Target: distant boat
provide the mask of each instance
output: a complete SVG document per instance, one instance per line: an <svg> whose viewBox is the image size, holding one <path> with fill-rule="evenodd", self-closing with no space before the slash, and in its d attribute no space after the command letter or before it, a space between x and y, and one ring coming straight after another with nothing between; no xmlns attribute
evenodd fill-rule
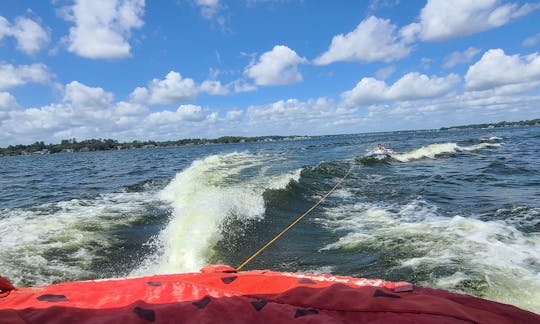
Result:
<svg viewBox="0 0 540 324"><path fill-rule="evenodd" d="M397 153L392 149L381 146L378 146L369 151L368 155L371 156L376 156L387 155Z"/></svg>

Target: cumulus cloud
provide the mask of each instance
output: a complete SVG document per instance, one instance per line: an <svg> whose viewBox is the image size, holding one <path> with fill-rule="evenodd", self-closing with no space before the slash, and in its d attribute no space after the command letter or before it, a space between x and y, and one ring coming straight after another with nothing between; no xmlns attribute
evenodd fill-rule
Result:
<svg viewBox="0 0 540 324"><path fill-rule="evenodd" d="M163 80L158 79L154 79L149 83L148 88L137 87L131 94L131 100L135 102L154 104L175 104L188 101L194 99L198 93L198 89L193 79L187 78L183 78L180 73L174 71L170 71Z"/></svg>
<svg viewBox="0 0 540 324"><path fill-rule="evenodd" d="M19 106L14 96L7 92L0 92L0 111L6 111L15 109L19 108Z"/></svg>
<svg viewBox="0 0 540 324"><path fill-rule="evenodd" d="M252 64L245 69L244 74L246 76L253 79L257 85L262 85L266 86L271 85L282 85L300 82L303 80L302 76L298 70L298 65L301 64L307 63L307 60L297 55L297 53L286 46L280 45L276 45L272 50L261 55L258 62Z"/></svg>
<svg viewBox="0 0 540 324"><path fill-rule="evenodd" d="M343 61L373 62L377 61L388 62L395 61L408 56L411 51L409 44L411 38L407 33L399 32L396 26L386 19L381 19L371 16L363 21L351 32L345 35L341 34L334 36L328 50L313 61L318 65L326 65L334 62Z"/></svg>
<svg viewBox="0 0 540 324"><path fill-rule="evenodd" d="M17 102L14 96L7 92L0 92L0 127L3 120L8 118L10 111L13 111L19 109L20 107Z"/></svg>
<svg viewBox="0 0 540 324"><path fill-rule="evenodd" d="M465 0L456 0L452 1L440 0L429 0L426 5L422 10L420 16L420 22L413 24L419 31L420 38L425 41L442 41L458 37L477 33L504 25L513 19L526 15L534 10L540 8L540 4L525 4L521 6L514 3L507 3L501 4L499 0L479 0L475 1Z"/></svg>
<svg viewBox="0 0 540 324"><path fill-rule="evenodd" d="M49 41L49 36L45 29L40 24L29 18L19 16L15 20L14 24L12 26L4 17L0 16L0 41L4 37L10 36L16 39L17 49L29 55L37 54Z"/></svg>
<svg viewBox="0 0 540 324"><path fill-rule="evenodd" d="M199 122L204 120L208 116L203 113L202 107L195 105L180 105L176 111L170 111L166 110L149 114L145 120L152 125L168 125L171 123L187 121L192 122Z"/></svg>
<svg viewBox="0 0 540 324"><path fill-rule="evenodd" d="M502 49L491 49L485 53L480 60L468 68L465 78L467 90L480 91L502 86L514 84L521 84L526 87L531 82L540 81L540 57L539 53L534 53L526 56L512 55L506 55Z"/></svg>
<svg viewBox="0 0 540 324"><path fill-rule="evenodd" d="M288 134L305 134L326 133L328 134L342 132L345 127L354 127L358 121L357 108L353 107L346 107L336 104L333 100L322 97L305 101L294 99L282 100L264 105L254 106L249 106L246 113L247 117L247 124L244 126L252 133L264 135L265 134L283 134L284 130L287 130Z"/></svg>
<svg viewBox="0 0 540 324"><path fill-rule="evenodd" d="M429 77L425 75L415 72L407 74L390 86L383 81L368 77L361 80L352 90L344 92L342 96L345 102L352 104L370 104L385 101L399 101L414 100L437 97L448 93L453 86L460 81L460 77L455 74L451 74L445 77Z"/></svg>
<svg viewBox="0 0 540 324"><path fill-rule="evenodd" d="M64 19L75 23L75 26L70 28L67 40L68 44L68 50L80 56L93 59L125 58L131 56L131 47L128 41L132 29L136 28L140 28L143 24L142 16L144 12L145 3L144 0L113 0L107 1L75 0L75 4L68 9Z"/></svg>
<svg viewBox="0 0 540 324"><path fill-rule="evenodd" d="M106 109L111 106L111 103L113 99L112 93L107 92L101 88L97 87L90 87L76 81L74 81L66 85L64 97L63 101L69 104L78 111L93 110L99 110Z"/></svg>
<svg viewBox="0 0 540 324"><path fill-rule="evenodd" d="M45 84L50 82L52 76L45 65L36 63L37 64L15 66L8 64L4 64L0 65L0 89L7 89L24 85L28 83L38 83Z"/></svg>
<svg viewBox="0 0 540 324"><path fill-rule="evenodd" d="M120 140L147 139L173 139L191 137L195 134L208 136L212 129L212 125L220 120L216 112L206 110L199 106L193 105L181 105L175 110L166 110L158 112L150 112L148 108L142 104L131 102L114 102L113 94L99 87L91 87L74 80L65 86L63 96L59 102L38 108L26 108L18 106L14 97L6 92L0 92L0 145L30 143L39 140L50 142L58 142L63 139L75 137L81 139L110 137Z"/></svg>
<svg viewBox="0 0 540 324"><path fill-rule="evenodd" d="M235 121L240 120L243 114L243 110L231 110L226 113L226 119L229 121Z"/></svg>
<svg viewBox="0 0 540 324"><path fill-rule="evenodd" d="M468 49L462 52L457 51L453 52L444 59L444 63L442 67L449 68L453 67L459 64L469 63L479 52L480 54L480 49L475 48L473 47L469 47Z"/></svg>

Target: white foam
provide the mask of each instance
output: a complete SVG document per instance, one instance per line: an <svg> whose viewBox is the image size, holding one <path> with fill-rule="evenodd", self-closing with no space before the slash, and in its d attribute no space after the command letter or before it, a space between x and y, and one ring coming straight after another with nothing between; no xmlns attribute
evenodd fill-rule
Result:
<svg viewBox="0 0 540 324"><path fill-rule="evenodd" d="M178 173L175 177L160 194L160 198L173 206L173 212L169 223L156 239L159 249L157 254L148 258L142 266L133 272L134 275L160 273L185 272L197 271L208 263L213 254L213 247L221 237L221 226L228 217L235 217L239 219L254 219L263 217L265 210L263 192L267 189L275 189L284 188L291 180L298 181L300 174L300 169L279 175L262 177L258 174L255 178L240 180L238 176L245 170L261 164L262 156L251 155L246 153L230 153L232 154L210 156L201 160L194 161L188 168Z"/></svg>
<svg viewBox="0 0 540 324"><path fill-rule="evenodd" d="M465 151L473 151L480 150L486 148L494 148L501 147L501 144L499 143L481 143L479 144L478 144L466 147L460 147L460 150Z"/></svg>
<svg viewBox="0 0 540 324"><path fill-rule="evenodd" d="M65 281L67 277L72 279L81 277L91 274L86 270L89 264L98 257L96 252L112 245L115 239L110 235L109 231L118 226L128 225L137 220L144 204L149 202L152 196L146 193L117 193L102 195L95 199L77 199L38 206L31 209L8 209L0 210L0 260L0 274L6 276L16 285L42 285L51 283L55 281Z"/></svg>
<svg viewBox="0 0 540 324"><path fill-rule="evenodd" d="M540 263L540 233L521 233L511 222L499 221L483 221L470 216L466 218L461 216L448 217L440 216L436 208L420 200L416 200L404 206L379 206L371 204L356 204L352 206L328 209L326 218L316 220L326 227L337 232L346 231L347 233L334 242L322 247L321 251L341 249L353 251L364 246L369 246L382 251L395 248L412 251L412 256L401 260L399 267L407 267L428 269L447 268L455 272L427 282L414 282L418 284L454 290L459 290L460 284L473 280L484 282L487 287L482 292L484 297L538 312L540 308L540 275L537 268Z"/></svg>
<svg viewBox="0 0 540 324"><path fill-rule="evenodd" d="M404 162L426 158L433 158L438 155L448 153L453 153L459 151L459 146L455 143L443 143L441 144L431 144L427 146L404 153L400 154L392 154L393 158L399 161Z"/></svg>
<svg viewBox="0 0 540 324"><path fill-rule="evenodd" d="M391 154L392 158L402 162L408 162L410 161L428 158L432 159L442 154L449 154L458 152L463 151L474 151L483 149L488 148L494 148L502 146L500 143L482 143L470 146L460 146L455 143L438 143L436 144L432 144L404 153Z"/></svg>

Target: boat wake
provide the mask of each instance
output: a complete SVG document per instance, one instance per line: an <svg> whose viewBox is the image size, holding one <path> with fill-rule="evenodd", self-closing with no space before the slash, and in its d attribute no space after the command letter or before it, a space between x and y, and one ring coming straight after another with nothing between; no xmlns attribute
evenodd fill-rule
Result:
<svg viewBox="0 0 540 324"><path fill-rule="evenodd" d="M245 153L231 153L224 155L214 155L195 161L187 168L179 173L159 194L160 198L172 207L172 213L168 224L151 243L156 245L157 253L148 257L139 268L133 271L131 275L145 275L159 273L193 272L210 263L215 253L214 246L222 237L223 227L228 219L254 220L264 218L265 204L263 194L266 190L285 188L290 181L297 181L300 177L300 170L272 176L260 176L264 157Z"/></svg>
<svg viewBox="0 0 540 324"><path fill-rule="evenodd" d="M357 203L326 209L325 216L317 219L318 223L336 233L341 233L341 237L319 249L323 253L335 251L342 255L358 255L357 260L367 251L370 256L367 260L372 268L380 267L386 271L387 279L403 277L404 273L414 277L417 284L456 291L513 304L526 309L537 311L540 307L540 285L537 269L540 258L540 236L536 233L525 233L519 230L514 219L493 220L493 216L477 217L456 215L452 217L442 216L437 207L422 200L414 200L404 205L386 205L379 203ZM526 219L538 214L537 208L522 210ZM399 258L391 257L398 254ZM379 251L393 251L384 253Z"/></svg>
<svg viewBox="0 0 540 324"><path fill-rule="evenodd" d="M0 275L7 276L16 286L43 285L58 281L66 281L92 279L98 277L110 277L113 273L105 273L110 270L100 269L99 274L95 272L96 264L107 260L111 252L121 248L117 232L122 229L132 227L146 217L147 213L146 207L154 203L154 196L148 192L120 192L101 195L95 198L77 199L41 205L26 209L0 209Z"/></svg>
<svg viewBox="0 0 540 324"><path fill-rule="evenodd" d="M468 152L480 150L488 148L496 148L501 146L501 143L481 143L469 146L460 146L455 143L442 143L438 144L433 144L409 151L404 153L392 154L391 157L393 159L402 162L408 162L416 160L427 159L433 159L439 157L437 156L452 154L460 152Z"/></svg>

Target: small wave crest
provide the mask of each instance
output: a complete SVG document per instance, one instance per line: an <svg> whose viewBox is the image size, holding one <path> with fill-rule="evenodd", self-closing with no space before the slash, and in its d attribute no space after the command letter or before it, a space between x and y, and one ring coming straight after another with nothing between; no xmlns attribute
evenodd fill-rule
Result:
<svg viewBox="0 0 540 324"><path fill-rule="evenodd" d="M481 143L469 146L460 146L455 143L439 143L437 144L431 144L408 152L395 154L391 154L391 157L396 160L402 162L406 162L428 158L431 159L435 158L440 155L451 154L464 151L470 152L487 148L494 148L502 146L500 143Z"/></svg>

